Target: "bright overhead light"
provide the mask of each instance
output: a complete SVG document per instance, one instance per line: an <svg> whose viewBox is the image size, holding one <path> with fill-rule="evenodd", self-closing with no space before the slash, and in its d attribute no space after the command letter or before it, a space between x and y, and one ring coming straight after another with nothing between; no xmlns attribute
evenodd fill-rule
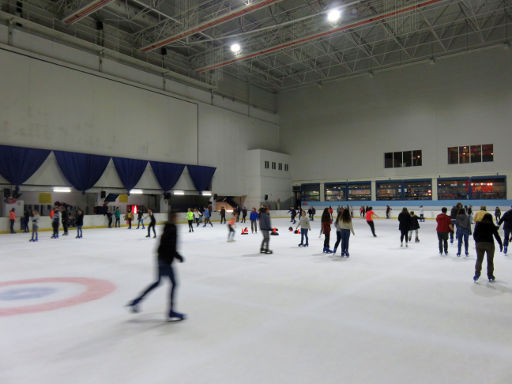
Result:
<svg viewBox="0 0 512 384"><path fill-rule="evenodd" d="M231 51L235 54L237 54L241 51L241 47L240 44L237 43L233 43L230 47Z"/></svg>
<svg viewBox="0 0 512 384"><path fill-rule="evenodd" d="M71 192L71 188L69 187L53 187L53 192L63 193L67 193Z"/></svg>
<svg viewBox="0 0 512 384"><path fill-rule="evenodd" d="M128 192L131 194L143 194L143 190L141 189L132 189Z"/></svg>
<svg viewBox="0 0 512 384"><path fill-rule="evenodd" d="M212 196L212 192L210 191L202 191L202 195L205 196Z"/></svg>
<svg viewBox="0 0 512 384"><path fill-rule="evenodd" d="M340 19L341 15L341 11L338 9L333 9L329 11L327 15L327 20L332 23L334 23L338 21Z"/></svg>
<svg viewBox="0 0 512 384"><path fill-rule="evenodd" d="M177 195L183 195L185 194L183 190L176 190L172 192L174 193L172 194Z"/></svg>

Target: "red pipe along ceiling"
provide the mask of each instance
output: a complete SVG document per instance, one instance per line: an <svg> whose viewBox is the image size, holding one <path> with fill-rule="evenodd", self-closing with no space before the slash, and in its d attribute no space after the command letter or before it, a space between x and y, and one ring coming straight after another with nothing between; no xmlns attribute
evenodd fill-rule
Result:
<svg viewBox="0 0 512 384"><path fill-rule="evenodd" d="M141 48L141 52L147 52L166 45L183 38L231 20L265 7L284 0L265 0L254 4L241 7L225 15L202 24L180 33L156 42Z"/></svg>
<svg viewBox="0 0 512 384"><path fill-rule="evenodd" d="M365 19L324 32L312 35L302 38L283 44L271 47L263 50L238 57L222 62L208 66L196 69L198 73L212 70L226 66L237 62L246 60L258 56L273 52L297 45L320 38L339 32L379 21L393 16L411 11L420 8L428 6L445 1L447 0L429 0L417 4L405 7L392 11Z"/></svg>
<svg viewBox="0 0 512 384"><path fill-rule="evenodd" d="M62 21L66 24L71 24L76 22L87 16L100 9L109 3L114 0L96 0L82 8L65 17Z"/></svg>

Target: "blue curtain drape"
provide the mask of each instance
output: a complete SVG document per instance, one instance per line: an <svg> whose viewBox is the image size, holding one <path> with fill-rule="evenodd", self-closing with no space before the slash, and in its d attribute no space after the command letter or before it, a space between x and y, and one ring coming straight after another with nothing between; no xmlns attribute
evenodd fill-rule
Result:
<svg viewBox="0 0 512 384"><path fill-rule="evenodd" d="M13 146L0 145L0 174L13 185L18 186L22 184L33 175L47 158L51 150L28 148Z"/></svg>
<svg viewBox="0 0 512 384"><path fill-rule="evenodd" d="M160 162L156 161L150 161L151 166L154 173L163 191L166 192L170 190L174 187L181 175L184 169L185 165L181 164Z"/></svg>
<svg viewBox="0 0 512 384"><path fill-rule="evenodd" d="M74 188L85 193L85 191L93 187L102 175L111 157L105 156L79 153L60 151L54 151L58 164L65 177Z"/></svg>
<svg viewBox="0 0 512 384"><path fill-rule="evenodd" d="M140 160L124 158L117 157L113 157L113 161L117 172L124 186L128 192L136 186L146 168L148 161L146 160Z"/></svg>
<svg viewBox="0 0 512 384"><path fill-rule="evenodd" d="M209 190L213 176L216 170L215 167L202 166L192 165L187 165L188 170L195 187L199 192Z"/></svg>

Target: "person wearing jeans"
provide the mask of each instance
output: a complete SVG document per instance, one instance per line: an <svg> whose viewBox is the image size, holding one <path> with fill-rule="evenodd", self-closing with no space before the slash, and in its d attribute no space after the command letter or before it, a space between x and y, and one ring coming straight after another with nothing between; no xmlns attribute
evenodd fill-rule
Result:
<svg viewBox="0 0 512 384"><path fill-rule="evenodd" d="M498 226L501 226L502 223L504 223L504 228L503 226L504 234L504 247L503 251L506 255L509 243L512 230L512 209L509 209L509 210L505 212L501 218L498 223Z"/></svg>
<svg viewBox="0 0 512 384"><path fill-rule="evenodd" d="M32 213L32 236L30 241L33 242L37 242L38 240L38 224L40 216L38 210L33 210Z"/></svg>
<svg viewBox="0 0 512 384"><path fill-rule="evenodd" d="M448 253L448 236L452 229L451 218L446 213L448 208L444 207L442 209L442 213L436 216L437 227L436 229L438 237L439 245L439 251L440 255L443 255L443 249L446 256Z"/></svg>
<svg viewBox="0 0 512 384"><path fill-rule="evenodd" d="M470 219L466 212L464 208L460 208L458 213L456 217L456 234L458 242L458 249L457 256L460 257L461 253L461 249L463 240L464 240L465 250L465 255L469 257L468 246L469 236L471 233L471 228Z"/></svg>
<svg viewBox="0 0 512 384"><path fill-rule="evenodd" d="M495 282L493 257L494 256L495 248L493 236L499 244L501 252L503 248L502 242L497 230L497 227L494 225L492 215L488 213L483 216L483 217L475 226L475 228L473 236L476 243L477 259L475 266L475 274L473 278L475 282L479 279L481 272L484 255L487 254L487 273L489 282Z"/></svg>
<svg viewBox="0 0 512 384"><path fill-rule="evenodd" d="M270 237L269 233L271 229L271 224L270 217L267 213L266 207L261 207L259 215L259 222L260 228L263 238L260 249L260 253L272 254L273 252L269 248L269 241Z"/></svg>
<svg viewBox="0 0 512 384"><path fill-rule="evenodd" d="M14 226L16 219L15 207L10 210L9 216L10 220L10 233L12 234L16 233L14 229Z"/></svg>
<svg viewBox="0 0 512 384"><path fill-rule="evenodd" d="M257 226L258 214L256 210L256 208L252 208L250 215L251 229L251 233L257 233Z"/></svg>
<svg viewBox="0 0 512 384"><path fill-rule="evenodd" d="M77 234L76 238L82 238L82 229L83 225L84 215L83 211L79 209L77 212L76 217L76 222Z"/></svg>
<svg viewBox="0 0 512 384"><path fill-rule="evenodd" d="M344 209L341 214L337 218L335 224L337 235L337 240L334 248L333 253L337 253L336 252L337 247L341 240L341 256L349 257L349 252L348 252L350 233L355 234L352 223L352 218L349 209Z"/></svg>
<svg viewBox="0 0 512 384"><path fill-rule="evenodd" d="M296 227L296 230L299 226L300 227L301 237L301 243L297 246L301 247L302 246L308 247L309 243L308 236L308 231L311 230L310 221L306 214L306 211L302 211L301 217L299 218L299 222ZM304 241L305 238L305 243Z"/></svg>

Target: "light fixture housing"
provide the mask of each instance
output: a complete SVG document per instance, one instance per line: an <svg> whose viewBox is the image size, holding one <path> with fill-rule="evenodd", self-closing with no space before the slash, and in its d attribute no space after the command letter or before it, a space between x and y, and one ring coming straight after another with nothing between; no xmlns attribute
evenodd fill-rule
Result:
<svg viewBox="0 0 512 384"><path fill-rule="evenodd" d="M327 14L327 20L331 23L336 23L341 17L341 12L340 10L335 8L336 9L331 9Z"/></svg>
<svg viewBox="0 0 512 384"><path fill-rule="evenodd" d="M143 190L141 189L132 189L128 192L131 194L143 194Z"/></svg>
<svg viewBox="0 0 512 384"><path fill-rule="evenodd" d="M173 190L173 195L185 195L185 192L182 190L175 190L174 192Z"/></svg>
<svg viewBox="0 0 512 384"><path fill-rule="evenodd" d="M69 187L53 187L53 192L62 193L69 193L71 192L71 188Z"/></svg>
<svg viewBox="0 0 512 384"><path fill-rule="evenodd" d="M201 192L202 196L212 196L212 192L210 191L203 191Z"/></svg>
<svg viewBox="0 0 512 384"><path fill-rule="evenodd" d="M239 54L241 51L241 47L239 43L233 43L232 45L231 43L230 50L235 54Z"/></svg>

